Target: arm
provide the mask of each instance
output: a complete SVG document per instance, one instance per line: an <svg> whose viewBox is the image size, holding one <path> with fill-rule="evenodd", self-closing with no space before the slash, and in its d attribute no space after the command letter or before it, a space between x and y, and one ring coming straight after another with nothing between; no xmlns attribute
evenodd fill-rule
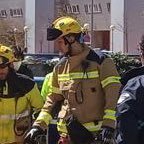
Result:
<svg viewBox="0 0 144 144"><path fill-rule="evenodd" d="M117 119L118 121L118 131L123 141L127 144L137 144L138 142L138 135L137 122L136 118L133 112L129 111L125 113L124 113Z"/></svg>
<svg viewBox="0 0 144 144"><path fill-rule="evenodd" d="M100 75L100 79L105 96L105 104L104 111L103 122L102 126L106 126L110 127L115 128L115 119L116 121L115 114L115 110L117 101L119 94L119 90L121 85L119 80L120 78L120 77L116 69L114 62L109 58L105 58L105 59L100 66L99 71Z"/></svg>
<svg viewBox="0 0 144 144"><path fill-rule="evenodd" d="M64 99L64 98L59 88L58 80L58 76L56 70L54 69L52 80L52 93L48 96L44 105L41 111L41 112L38 117L34 124L34 125L38 125L44 128L47 128L47 126L52 118L52 113L53 109L58 102Z"/></svg>
<svg viewBox="0 0 144 144"><path fill-rule="evenodd" d="M30 102L31 106L38 110L40 110L41 109L43 105L43 101L42 96L41 96L38 88L36 82L33 88L27 95Z"/></svg>
<svg viewBox="0 0 144 144"><path fill-rule="evenodd" d="M51 94L52 92L52 77L53 73L48 73L50 74L47 74L43 83L41 91L41 94L45 102L47 96Z"/></svg>
<svg viewBox="0 0 144 144"><path fill-rule="evenodd" d="M138 143L138 129L137 120L135 112L135 102L134 100L131 96L131 94L125 91L123 91L123 92L120 96L119 101L118 99L117 112L117 125L118 133L120 136L123 142L124 142L128 144L134 144Z"/></svg>

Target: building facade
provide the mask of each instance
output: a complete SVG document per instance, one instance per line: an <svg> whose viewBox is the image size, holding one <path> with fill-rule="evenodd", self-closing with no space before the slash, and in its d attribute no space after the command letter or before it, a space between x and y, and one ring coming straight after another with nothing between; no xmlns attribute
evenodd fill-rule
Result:
<svg viewBox="0 0 144 144"><path fill-rule="evenodd" d="M48 42L46 38L47 36L47 27L49 27L53 20L62 15L72 16L79 20L82 25L87 25L88 32L87 35L86 42L91 45L95 48L100 48L110 50L117 52L120 51L124 53L133 54L138 54L138 43L141 37L144 32L144 1L142 0L109 0L47 0L0 0L0 27L0 31L3 30L1 23L11 25L13 30L17 29L25 32L25 45L28 49L28 53L49 53L58 52L53 42Z"/></svg>
<svg viewBox="0 0 144 144"><path fill-rule="evenodd" d="M55 5L54 2L56 1L46 0L40 0L42 1L36 0L0 0L0 27L3 31L4 26L7 24L7 27L11 27L11 31L17 32L22 31L24 32L25 38L25 47L29 48L28 49L28 53L52 53L54 52L53 47L53 43L47 41L46 37L47 33L46 30L49 25L54 18Z"/></svg>
<svg viewBox="0 0 144 144"><path fill-rule="evenodd" d="M89 0L91 1L85 0L69 0L67 4L64 6L66 13L75 15L76 18L80 21L82 25L86 24L89 25L89 31L90 37L92 34L93 38L91 40L90 45L91 43L92 47L106 49L110 50L110 27L109 29L110 23L110 0Z"/></svg>
<svg viewBox="0 0 144 144"><path fill-rule="evenodd" d="M109 44L110 42L109 37L110 29L109 31L110 19L110 0L93 0L93 4L92 5L92 1L82 0L43 0L39 1L39 0L5 0L1 0L0 2L1 20L6 19L4 20L10 21L10 22L13 26L13 28L22 29L24 28L25 32L25 44L27 48L28 46L28 53L50 53L57 52L57 50L53 47L55 47L53 42L48 42L46 39L46 30L49 25L50 27L50 23L56 18L63 15L68 15L76 17L81 23L83 26L86 22L89 26L89 36L91 36L91 31L94 31L92 32L94 39L88 43L92 43L93 47L104 48L109 49ZM14 8L14 15L12 16L11 12ZM10 15L5 14L5 9L9 14ZM19 14L16 14L16 10L17 12Z"/></svg>
<svg viewBox="0 0 144 144"><path fill-rule="evenodd" d="M138 44L141 38L141 37L144 33L144 1L142 0L111 0L111 47L114 51L118 52L119 51L132 55L140 54L139 53L138 48Z"/></svg>

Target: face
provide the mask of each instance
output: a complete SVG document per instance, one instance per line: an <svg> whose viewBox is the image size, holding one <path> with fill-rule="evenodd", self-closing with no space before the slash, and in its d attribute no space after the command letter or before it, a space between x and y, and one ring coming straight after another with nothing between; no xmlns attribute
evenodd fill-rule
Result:
<svg viewBox="0 0 144 144"><path fill-rule="evenodd" d="M0 80L5 80L8 74L9 68L8 70L8 66L3 68L0 67Z"/></svg>
<svg viewBox="0 0 144 144"><path fill-rule="evenodd" d="M56 48L58 48L59 51L64 54L68 52L68 45L65 45L64 39L62 37L60 38L59 38L55 40Z"/></svg>

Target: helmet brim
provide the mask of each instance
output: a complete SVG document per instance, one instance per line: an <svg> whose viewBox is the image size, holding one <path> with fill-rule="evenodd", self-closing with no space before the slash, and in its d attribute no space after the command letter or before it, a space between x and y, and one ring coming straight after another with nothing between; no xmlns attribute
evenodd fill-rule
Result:
<svg viewBox="0 0 144 144"><path fill-rule="evenodd" d="M55 28L47 28L47 40L50 41L56 40L58 37L62 35L62 31L59 30Z"/></svg>

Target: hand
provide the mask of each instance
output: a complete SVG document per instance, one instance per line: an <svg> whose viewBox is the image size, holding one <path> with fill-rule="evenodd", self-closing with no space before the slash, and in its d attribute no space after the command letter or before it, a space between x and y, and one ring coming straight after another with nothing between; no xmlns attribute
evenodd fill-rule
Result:
<svg viewBox="0 0 144 144"><path fill-rule="evenodd" d="M58 143L59 144L70 144L70 140L68 136L60 136Z"/></svg>
<svg viewBox="0 0 144 144"><path fill-rule="evenodd" d="M28 132L24 138L24 144L35 144L36 142L36 140L37 136L45 134L45 131L40 128L41 127L35 126L31 128Z"/></svg>
<svg viewBox="0 0 144 144"><path fill-rule="evenodd" d="M107 126L103 127L102 126L102 130L100 136L101 134L101 138L103 142L101 143L104 144L113 144L114 138L114 129L109 127L105 127Z"/></svg>

